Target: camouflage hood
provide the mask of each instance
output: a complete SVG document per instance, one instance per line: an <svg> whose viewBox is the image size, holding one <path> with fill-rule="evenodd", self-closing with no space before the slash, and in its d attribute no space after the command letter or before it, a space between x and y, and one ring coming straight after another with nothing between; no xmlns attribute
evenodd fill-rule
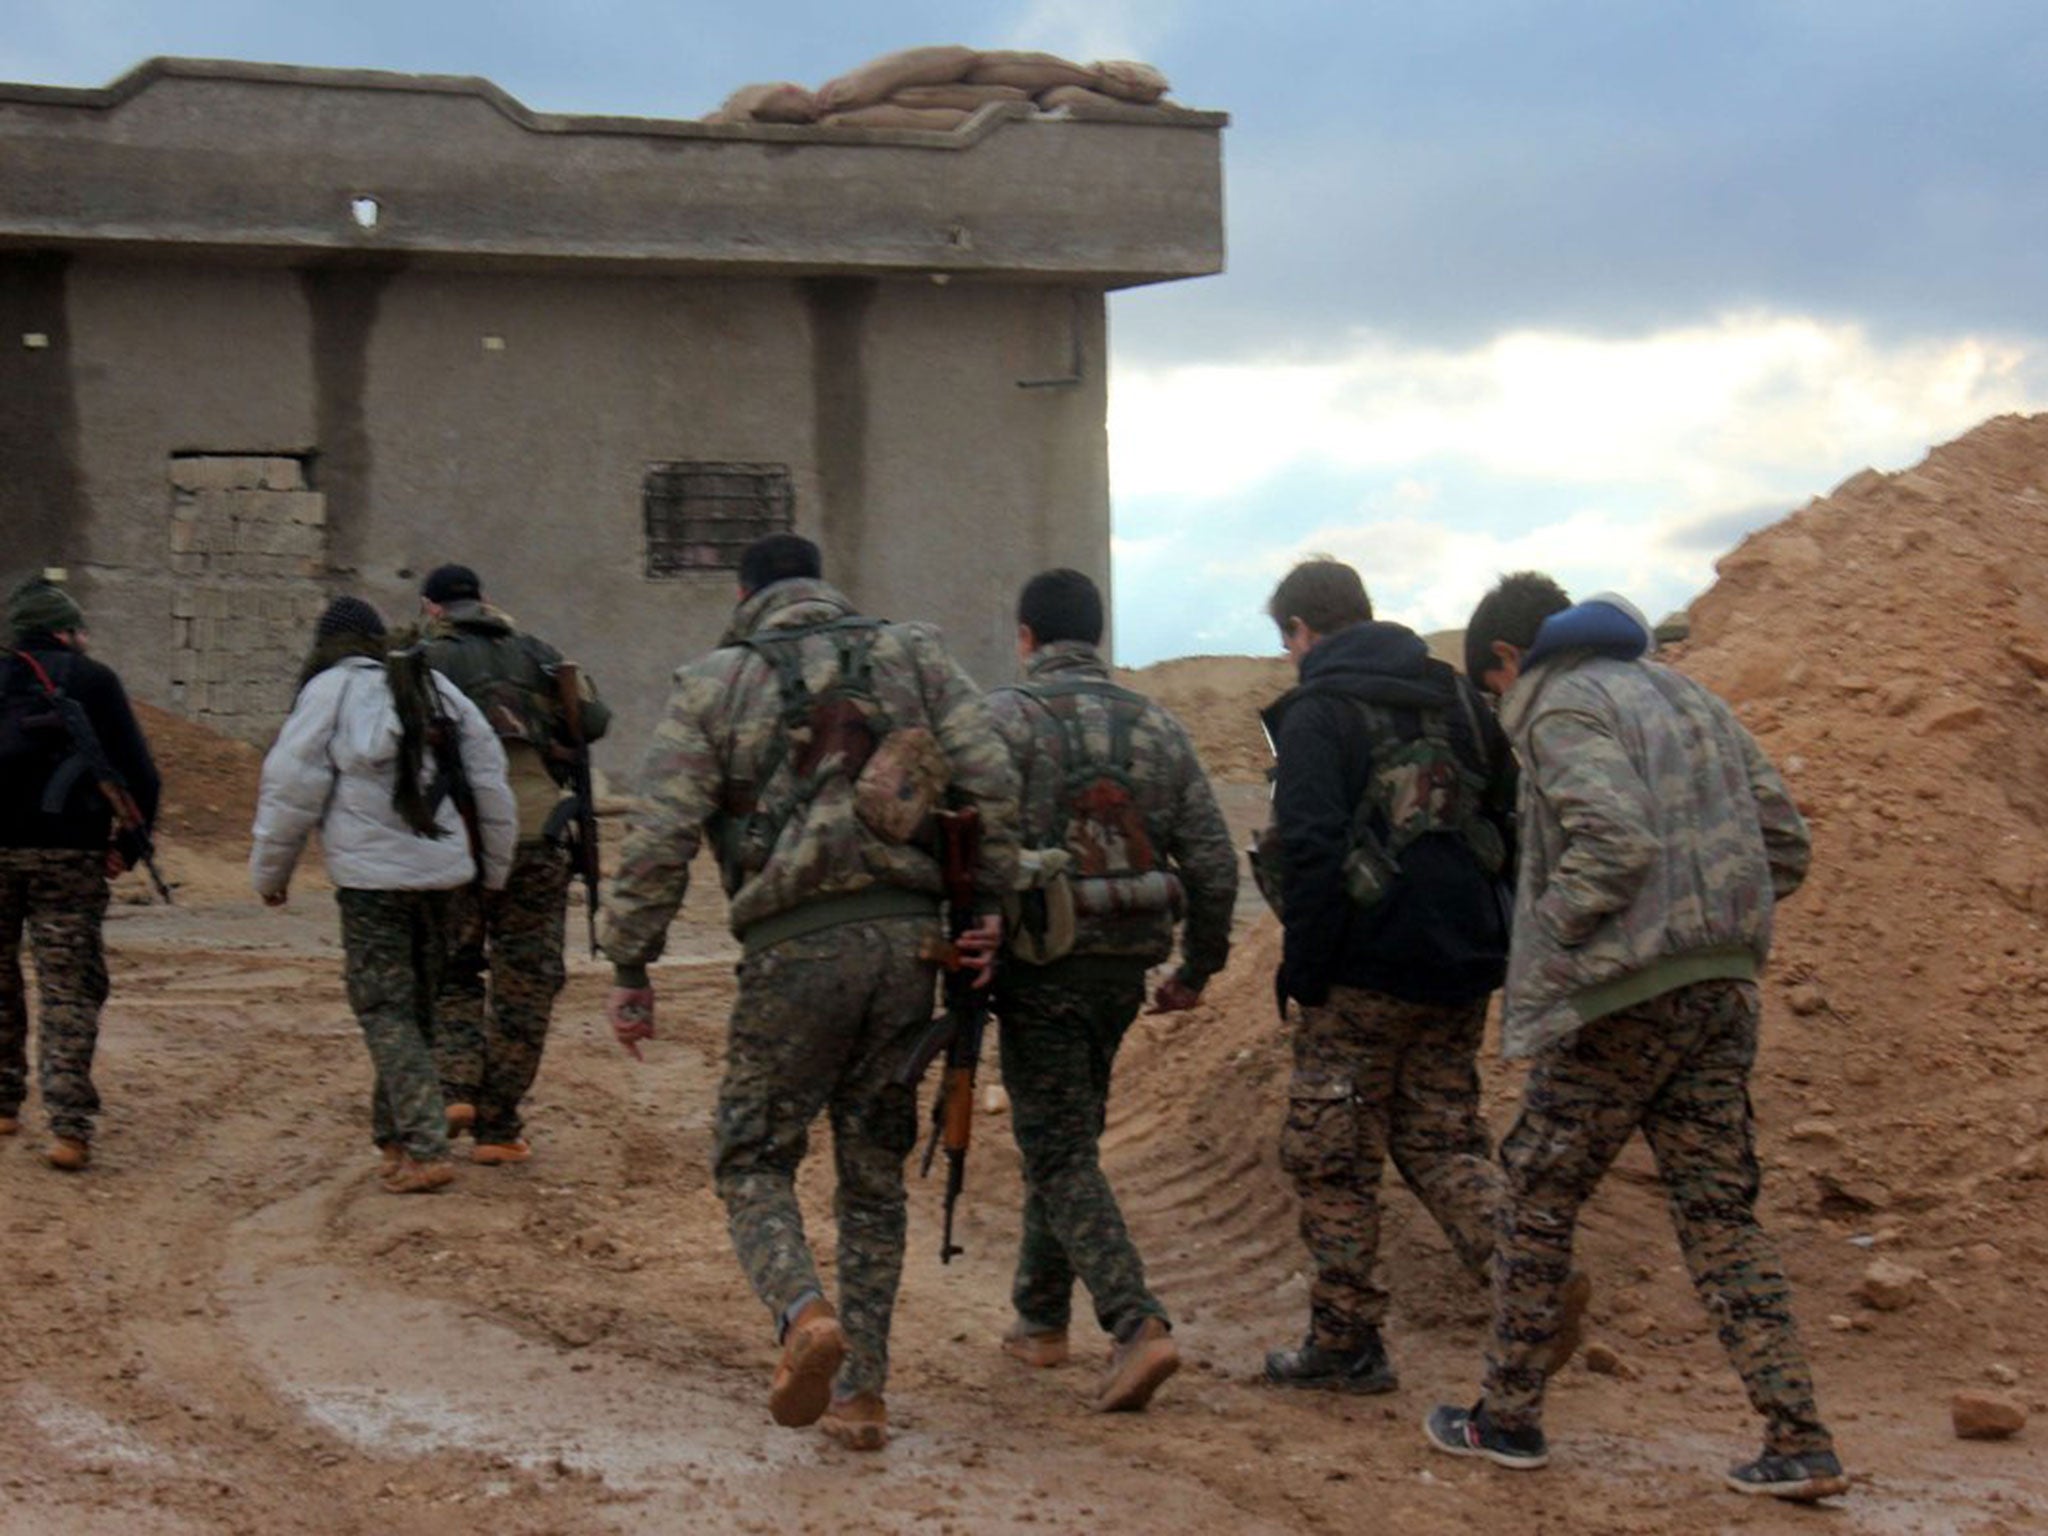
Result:
<svg viewBox="0 0 2048 1536"><path fill-rule="evenodd" d="M806 628L854 616L857 611L849 599L819 578L793 578L772 583L744 599L735 610L732 619L719 645L734 646L765 632Z"/></svg>

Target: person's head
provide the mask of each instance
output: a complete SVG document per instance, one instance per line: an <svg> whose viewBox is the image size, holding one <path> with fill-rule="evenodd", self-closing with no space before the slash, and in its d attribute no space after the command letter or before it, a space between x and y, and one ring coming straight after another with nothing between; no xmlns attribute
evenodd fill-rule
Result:
<svg viewBox="0 0 2048 1536"><path fill-rule="evenodd" d="M775 533L755 540L742 551L738 569L738 583L743 600L775 582L792 579L815 579L822 576L822 558L818 545L794 533Z"/></svg>
<svg viewBox="0 0 2048 1536"><path fill-rule="evenodd" d="M1496 695L1504 695L1518 678L1525 653L1531 648L1545 619L1572 606L1569 596L1555 580L1542 572L1526 571L1505 576L1480 601L1468 621L1465 634L1466 674L1475 684Z"/></svg>
<svg viewBox="0 0 2048 1536"><path fill-rule="evenodd" d="M45 577L36 575L20 583L8 597L7 620L12 639L16 644L31 635L46 634L69 646L79 647L86 626L83 612L78 604L61 586Z"/></svg>
<svg viewBox="0 0 2048 1536"><path fill-rule="evenodd" d="M1099 588L1087 574L1068 568L1055 568L1032 577L1021 590L1017 610L1019 655L1026 657L1042 647L1062 641L1079 641L1092 646L1100 643L1104 628L1104 608Z"/></svg>
<svg viewBox="0 0 2048 1536"><path fill-rule="evenodd" d="M422 606L431 614L438 616L449 604L460 601L481 601L482 593L480 578L472 568L459 564L449 563L438 566L428 573L421 587Z"/></svg>
<svg viewBox="0 0 2048 1536"><path fill-rule="evenodd" d="M1278 584L1267 604L1267 612L1280 631L1283 648L1297 664L1324 638L1373 619L1373 605L1355 568L1327 557L1317 557L1296 565Z"/></svg>
<svg viewBox="0 0 2048 1536"><path fill-rule="evenodd" d="M381 659L386 651L386 622L377 609L359 597L344 595L333 598L316 620L312 645L300 672L299 685L301 689L315 676L347 657L358 656Z"/></svg>

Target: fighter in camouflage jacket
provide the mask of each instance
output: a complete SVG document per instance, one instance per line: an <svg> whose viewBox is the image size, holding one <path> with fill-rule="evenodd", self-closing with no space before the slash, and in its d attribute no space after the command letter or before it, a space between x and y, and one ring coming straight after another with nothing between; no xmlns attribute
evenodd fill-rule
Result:
<svg viewBox="0 0 2048 1536"><path fill-rule="evenodd" d="M885 1444L888 1343L906 1231L903 1163L917 1136L914 1104L895 1079L932 1015L942 870L920 837L886 840L855 810L855 787L829 750L804 778L810 793L790 794L799 760L812 756L842 705L881 738L863 764L898 763L913 742L921 751L919 777L890 783L927 789L942 771L950 796L980 811L983 964L1000 936L996 912L1017 868L1015 776L980 695L929 627L913 624L817 630L857 617L847 600L820 579L817 548L787 533L758 540L741 555L742 600L722 646L678 672L668 708L642 763L641 796L605 907L600 939L618 974L608 1008L615 1035L632 1053L655 1033L645 965L659 954L707 822L745 835L724 841L732 926L746 946L729 1026L714 1137L714 1175L739 1260L785 1346L767 1406L786 1427L815 1423L856 1450ZM813 1119L829 1112L836 1174L838 1311L827 1301L793 1187ZM791 709L778 666L799 671L809 700ZM744 642L789 637L772 659ZM852 751L859 733L831 737Z"/></svg>
<svg viewBox="0 0 2048 1536"><path fill-rule="evenodd" d="M1539 635L1499 710L1522 764L1520 803L1521 866L1502 1025L1504 1054L1525 1057L1576 1032L1582 1025L1687 983L1711 979L1754 981L1769 951L1775 902L1798 888L1810 863L1810 835L1781 777L1725 703L1686 676L1646 659L1650 636L1639 616L1617 599L1595 598L1570 611L1573 625L1554 624Z"/></svg>
<svg viewBox="0 0 2048 1536"><path fill-rule="evenodd" d="M1237 885L1236 857L1214 795L1185 729L1168 711L1149 701L1132 728L1130 776L1133 796L1167 866L1176 873L1186 896L1183 960L1177 979L1197 993L1226 964ZM1059 847L1068 816L1063 780L1064 736L1057 718L1022 688L1001 688L989 694L989 707L1020 771L1022 842L1026 848ZM1175 914L1164 910L1077 916L1073 955L1122 955L1147 968L1172 954ZM1073 639L1044 644L1025 664L1028 684L1050 684L1084 680L1109 682L1109 669L1094 646ZM1107 703L1084 693L1073 702L1086 740L1099 751L1107 738Z"/></svg>
<svg viewBox="0 0 2048 1536"><path fill-rule="evenodd" d="M708 820L735 807L735 796L763 793L762 772L773 756L784 704L773 668L741 641L854 616L850 601L820 579L789 579L768 586L742 601L718 649L678 670L666 712L640 765L641 804L629 827L600 923L600 945L620 970L620 985L641 985L646 964L659 956ZM874 693L897 725L930 728L949 763L953 794L980 809L982 820L980 887L993 913L1014 876L1017 844L1014 774L979 692L926 624L883 625L873 648ZM829 786L787 821L764 865L731 892L731 929L744 940L759 925L809 904L888 887L939 898L941 868L925 846L884 842L859 821L842 786ZM834 649L821 635L801 643L806 681L816 690L831 680Z"/></svg>

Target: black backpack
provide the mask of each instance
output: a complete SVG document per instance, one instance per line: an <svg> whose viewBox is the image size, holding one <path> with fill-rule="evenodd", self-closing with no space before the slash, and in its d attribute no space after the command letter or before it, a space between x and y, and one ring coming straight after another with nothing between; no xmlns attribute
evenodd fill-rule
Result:
<svg viewBox="0 0 2048 1536"><path fill-rule="evenodd" d="M18 652L0 656L0 762L12 776L50 778L78 753L50 687L57 686L54 677L48 687L35 668Z"/></svg>

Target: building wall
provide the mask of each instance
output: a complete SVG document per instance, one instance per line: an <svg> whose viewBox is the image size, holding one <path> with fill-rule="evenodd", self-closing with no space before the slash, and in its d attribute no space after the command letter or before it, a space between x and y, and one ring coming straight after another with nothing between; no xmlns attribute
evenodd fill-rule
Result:
<svg viewBox="0 0 2048 1536"><path fill-rule="evenodd" d="M25 515L4 557L7 578L50 563L72 569L104 653L140 696L262 740L276 724L275 694L253 687L193 692L194 635L227 634L247 653L296 648L307 579L368 597L394 619L410 616L423 572L451 558L477 566L493 599L588 666L622 718L605 765L618 772L638 753L676 665L716 641L734 600L731 572L645 577L641 487L648 463L673 459L787 464L795 490L796 527L825 547L829 575L868 611L940 622L961 658L985 684L1010 676L1015 588L1045 564L1073 564L1108 582L1103 299L1099 289L973 280L516 274L349 265L310 269L84 255L61 259L0 253L0 464ZM214 459L258 466L256 486L188 485ZM305 561L317 526L327 575L277 565ZM221 528L247 521L249 549L221 549ZM261 480L265 461L282 482L303 465L304 487ZM317 501L232 501L265 491ZM40 350L16 346L31 331L49 339Z"/></svg>

